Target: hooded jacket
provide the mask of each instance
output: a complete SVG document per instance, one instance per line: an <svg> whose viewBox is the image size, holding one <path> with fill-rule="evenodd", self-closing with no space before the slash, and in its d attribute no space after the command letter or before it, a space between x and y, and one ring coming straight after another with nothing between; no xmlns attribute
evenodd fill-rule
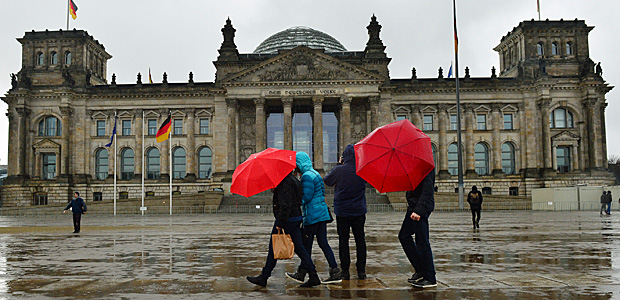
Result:
<svg viewBox="0 0 620 300"><path fill-rule="evenodd" d="M276 225L282 228L287 221L301 220L301 212L300 208L301 202L301 195L302 193L300 184L296 177L291 172L280 182L273 191L273 213L276 220Z"/></svg>
<svg viewBox="0 0 620 300"><path fill-rule="evenodd" d="M301 184L303 193L302 202L303 224L308 225L314 224L323 221L329 221L330 219L328 208L325 202L325 193L323 180L318 172L312 167L312 163L307 153L303 152L297 152L296 157L296 164L301 173Z"/></svg>
<svg viewBox="0 0 620 300"><path fill-rule="evenodd" d="M325 184L329 186L335 186L334 193L334 212L337 216L342 217L361 216L367 213L365 193L366 185L366 181L356 174L355 155L354 146L351 144L346 146L342 156L343 164L335 167L324 179Z"/></svg>
<svg viewBox="0 0 620 300"><path fill-rule="evenodd" d="M478 191L476 186L472 186L472 191L469 192L468 196L467 201L470 205L471 209L480 209L483 201L483 197L480 191Z"/></svg>
<svg viewBox="0 0 620 300"><path fill-rule="evenodd" d="M406 191L406 197L408 204L407 212L409 215L413 212L423 217L429 218L430 214L434 209L434 194L435 172L434 170L431 170L427 176L423 179L413 191Z"/></svg>

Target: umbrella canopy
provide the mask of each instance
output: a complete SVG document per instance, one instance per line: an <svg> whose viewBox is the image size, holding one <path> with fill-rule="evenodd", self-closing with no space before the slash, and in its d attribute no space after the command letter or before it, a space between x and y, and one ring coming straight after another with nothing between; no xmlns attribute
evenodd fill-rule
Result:
<svg viewBox="0 0 620 300"><path fill-rule="evenodd" d="M296 151L268 148L260 152L253 154L244 162L235 169L232 179L231 192L242 196L249 197L269 189L274 188L296 167Z"/></svg>
<svg viewBox="0 0 620 300"><path fill-rule="evenodd" d="M402 120L377 128L354 146L356 159L356 173L380 192L390 192L414 190L427 174L434 169L434 163L430 138L408 120Z"/></svg>

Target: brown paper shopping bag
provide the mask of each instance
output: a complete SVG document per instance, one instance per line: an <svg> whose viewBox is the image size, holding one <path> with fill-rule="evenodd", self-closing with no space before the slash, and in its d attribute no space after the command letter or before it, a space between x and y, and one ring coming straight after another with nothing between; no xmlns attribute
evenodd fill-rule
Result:
<svg viewBox="0 0 620 300"><path fill-rule="evenodd" d="M284 229L279 229L277 234L272 234L272 246L274 254L274 259L292 259L294 252L294 245L291 238L289 234L285 234Z"/></svg>

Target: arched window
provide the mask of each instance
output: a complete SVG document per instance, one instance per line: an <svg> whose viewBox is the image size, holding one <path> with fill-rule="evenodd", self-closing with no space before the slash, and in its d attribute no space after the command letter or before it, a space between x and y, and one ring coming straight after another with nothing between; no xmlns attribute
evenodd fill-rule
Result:
<svg viewBox="0 0 620 300"><path fill-rule="evenodd" d="M573 55L573 49L572 44L571 42L567 42L566 45L566 55Z"/></svg>
<svg viewBox="0 0 620 300"><path fill-rule="evenodd" d="M96 179L101 180L105 180L108 176L108 151L105 149L100 149L96 152L95 161L95 165Z"/></svg>
<svg viewBox="0 0 620 300"><path fill-rule="evenodd" d="M434 161L435 166L435 170L437 170L439 166L438 163L438 155L436 146L433 144L431 144L432 148L433 161Z"/></svg>
<svg viewBox="0 0 620 300"><path fill-rule="evenodd" d="M455 143L448 145L448 172L452 175L458 175L458 147L456 143Z"/></svg>
<svg viewBox="0 0 620 300"><path fill-rule="evenodd" d="M209 147L204 147L199 150L198 155L198 178L201 179L206 179L211 178L212 170L212 151Z"/></svg>
<svg viewBox="0 0 620 300"><path fill-rule="evenodd" d="M160 175L160 153L158 149L156 148L152 148L147 151L146 159L147 165L146 175L147 175L146 179L158 179Z"/></svg>
<svg viewBox="0 0 620 300"><path fill-rule="evenodd" d="M537 45L537 55L541 56L544 55L544 44L541 42L540 41Z"/></svg>
<svg viewBox="0 0 620 300"><path fill-rule="evenodd" d="M65 57L65 64L67 65L71 65L72 63L72 56L71 52L66 52Z"/></svg>
<svg viewBox="0 0 620 300"><path fill-rule="evenodd" d="M510 142L509 144L508 142L503 144L501 148L502 152L501 154L502 162L502 169L505 174L515 174L515 152L514 147Z"/></svg>
<svg viewBox="0 0 620 300"><path fill-rule="evenodd" d="M475 147L475 170L478 175L488 175L489 173L489 161L488 150L487 146L483 143L478 143Z"/></svg>
<svg viewBox="0 0 620 300"><path fill-rule="evenodd" d="M36 64L42 66L40 65L44 65L44 54L42 52L38 52L36 58Z"/></svg>
<svg viewBox="0 0 620 300"><path fill-rule="evenodd" d="M181 147L178 147L173 150L173 179L180 179L185 177L186 173L186 153L185 149Z"/></svg>
<svg viewBox="0 0 620 300"><path fill-rule="evenodd" d="M53 116L49 116L44 118L39 122L39 136L60 136L62 131L62 128L61 123L59 119Z"/></svg>
<svg viewBox="0 0 620 300"><path fill-rule="evenodd" d="M133 178L134 172L134 152L131 148L127 148L122 150L121 155L121 179L126 180L130 180Z"/></svg>
<svg viewBox="0 0 620 300"><path fill-rule="evenodd" d="M550 115L550 127L553 128L573 128L573 118L572 113L568 110L564 108L556 108Z"/></svg>
<svg viewBox="0 0 620 300"><path fill-rule="evenodd" d="M55 65L58 64L58 54L56 52L52 52L51 55L50 61L51 65Z"/></svg>
<svg viewBox="0 0 620 300"><path fill-rule="evenodd" d="M551 49L552 53L552 55L559 55L559 48L557 42L553 42L552 45Z"/></svg>

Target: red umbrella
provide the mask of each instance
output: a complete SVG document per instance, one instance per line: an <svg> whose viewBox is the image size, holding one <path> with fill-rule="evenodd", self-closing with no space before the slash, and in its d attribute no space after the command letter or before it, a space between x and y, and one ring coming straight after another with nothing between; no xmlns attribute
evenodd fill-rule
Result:
<svg viewBox="0 0 620 300"><path fill-rule="evenodd" d="M296 167L296 151L268 148L260 152L250 155L250 157L236 168L233 174L231 189L231 193L238 194L247 197L254 195L269 189L274 188Z"/></svg>
<svg viewBox="0 0 620 300"><path fill-rule="evenodd" d="M427 174L434 169L434 163L430 138L408 120L402 120L377 128L354 146L356 159L356 173L377 189L380 193L414 190Z"/></svg>

